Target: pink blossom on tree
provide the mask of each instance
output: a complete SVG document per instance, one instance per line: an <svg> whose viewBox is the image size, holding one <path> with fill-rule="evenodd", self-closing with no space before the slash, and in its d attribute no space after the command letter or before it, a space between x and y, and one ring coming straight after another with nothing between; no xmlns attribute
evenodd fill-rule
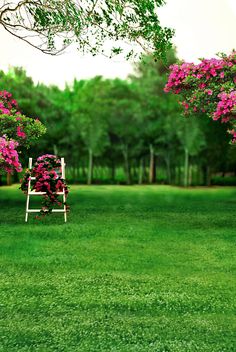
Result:
<svg viewBox="0 0 236 352"><path fill-rule="evenodd" d="M38 119L33 119L23 116L20 112L18 108L18 104L16 100L12 98L12 94L5 90L0 92L0 127L2 136L0 136L1 140L0 159L0 171L4 171L9 172L17 171L17 172L21 171L21 165L20 165L17 151L17 147L23 145L27 147L42 134L45 133L46 129Z"/></svg>
<svg viewBox="0 0 236 352"><path fill-rule="evenodd" d="M3 170L9 173L11 173L15 171L20 172L23 170L19 161L18 154L16 149L18 146L18 142L17 142L13 140L8 140L6 136L2 136L1 138L0 136L0 170Z"/></svg>
<svg viewBox="0 0 236 352"><path fill-rule="evenodd" d="M202 59L199 64L189 63L183 63L172 65L170 68L171 71L165 88L165 92L172 92L175 94L180 94L183 98L182 104L185 109L185 114L198 113L205 113L214 120L219 120L223 123L230 123L233 128L233 130L229 131L232 136L232 142L236 144L236 136L234 130L234 126L236 130L236 52L234 51L228 56L221 54L220 58Z"/></svg>

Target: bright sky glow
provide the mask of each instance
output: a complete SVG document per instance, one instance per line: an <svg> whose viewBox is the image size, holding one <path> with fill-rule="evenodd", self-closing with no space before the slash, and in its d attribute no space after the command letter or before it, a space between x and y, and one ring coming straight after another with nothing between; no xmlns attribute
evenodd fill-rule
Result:
<svg viewBox="0 0 236 352"><path fill-rule="evenodd" d="M236 46L236 0L167 0L167 4L160 10L160 19L162 24L175 29L176 33L174 40L180 58L189 61L196 61L201 57L213 57L218 52L230 53ZM0 69L6 70L10 66L22 66L27 70L28 74L32 76L35 82L43 82L47 84L57 84L63 87L66 82L70 82L76 77L77 79L94 77L96 75L101 75L112 78L117 77L125 78L128 74L132 72L132 63L126 61L122 59L115 59L111 60L102 56L92 57L88 55L84 56L80 55L73 46L60 56L54 57L43 54L17 39L13 37L0 27L1 52L0 59Z"/></svg>

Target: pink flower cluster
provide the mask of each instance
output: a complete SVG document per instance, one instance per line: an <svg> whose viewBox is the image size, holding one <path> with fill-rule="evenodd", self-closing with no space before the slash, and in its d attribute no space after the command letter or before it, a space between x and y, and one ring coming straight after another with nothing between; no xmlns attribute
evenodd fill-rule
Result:
<svg viewBox="0 0 236 352"><path fill-rule="evenodd" d="M231 57L232 60L217 59L215 58L202 60L198 65L194 65L193 72L193 77L195 77L198 79L200 79L205 76L208 81L211 77L217 77L217 76L222 79L225 77L224 69L227 69L227 67L231 67L233 66L233 62L232 61L235 60Z"/></svg>
<svg viewBox="0 0 236 352"><path fill-rule="evenodd" d="M171 91L175 94L181 94L184 99L181 104L184 108L186 114L195 113L195 112L208 114L213 120L221 119L221 122L229 122L236 127L235 111L236 107L236 51L233 51L231 55L227 56L222 54L220 58L202 59L199 64L187 63L177 64L170 66L171 71L166 85L164 89L166 93Z"/></svg>
<svg viewBox="0 0 236 352"><path fill-rule="evenodd" d="M33 189L37 192L46 192L42 205L42 213L45 214L50 212L52 208L53 204L62 205L58 198L58 192L62 192L64 189L66 194L68 194L68 188L65 181L61 176L61 161L55 155L47 154L38 158L32 170L29 170L26 174L22 183L21 188L24 192L27 190L29 178L31 176L35 177L35 181L31 181Z"/></svg>
<svg viewBox="0 0 236 352"><path fill-rule="evenodd" d="M15 142L15 146L24 146L28 148L32 142L38 139L41 135L45 133L46 129L41 122L37 119L32 119L21 114L18 109L18 105L16 100L12 98L12 94L4 90L0 92L0 131L2 132L0 136L4 135L2 142L8 139L5 138L11 139L10 149L14 149L12 147L12 143ZM12 170L12 163L10 158L8 158L5 150L1 154L1 168L3 171L3 164L5 171ZM19 160L18 159L17 151L15 149L14 154L15 160ZM17 171L21 170L21 168L16 166L15 169Z"/></svg>
<svg viewBox="0 0 236 352"><path fill-rule="evenodd" d="M20 115L20 113L18 110L18 104L16 100L14 99L12 99L12 94L4 90L5 91L0 91L0 114L13 115L11 116ZM23 139L26 139L26 134L23 129L23 126L21 125L19 126L17 126L17 128L16 132L17 136ZM17 116L16 119L17 121L21 121L22 120L20 116Z"/></svg>
<svg viewBox="0 0 236 352"><path fill-rule="evenodd" d="M17 136L24 139L26 138L26 134L23 130L23 127L21 126L17 126Z"/></svg>
<svg viewBox="0 0 236 352"><path fill-rule="evenodd" d="M20 164L17 151L16 150L18 144L16 141L12 140L7 140L6 136L2 136L1 138L0 136L0 170L2 169L3 170L10 173L15 172L13 171L21 172L22 170L21 164Z"/></svg>
<svg viewBox="0 0 236 352"><path fill-rule="evenodd" d="M18 172L22 171L21 165L19 162L18 154L15 148L19 145L17 142L13 140L7 141L6 137L0 137L1 143L0 148L0 158L2 166L1 168L8 172L13 172L14 170ZM5 90L0 92L0 114L5 115L9 115L16 116L16 120L22 121L20 116L17 116L21 113L18 110L18 104L16 100L12 98L12 94ZM22 139L26 139L26 134L23 130L23 126L19 125L16 129L16 135Z"/></svg>
<svg viewBox="0 0 236 352"><path fill-rule="evenodd" d="M55 164L55 162L59 165L61 165L61 163L59 159L57 158L58 157L52 154L45 154L37 158L37 162L45 161L44 162L48 165L49 163L48 158L51 162L52 160Z"/></svg>
<svg viewBox="0 0 236 352"><path fill-rule="evenodd" d="M236 107L236 91L232 91L229 93L221 92L218 96L220 99L219 103L218 101L216 112L215 110L213 117L214 120L218 120L220 117L222 122L229 122L232 117L232 110L233 112L235 105Z"/></svg>
<svg viewBox="0 0 236 352"><path fill-rule="evenodd" d="M235 144L236 142L236 130L234 129L228 131L232 136L232 143Z"/></svg>
<svg viewBox="0 0 236 352"><path fill-rule="evenodd" d="M52 198L54 198L53 192L61 192L63 189L63 184L57 172L49 167L48 168L49 164L46 160L46 162L39 163L34 167L33 172L37 180L35 184L35 190L41 192L46 192L51 195ZM53 181L51 185L50 183L51 179Z"/></svg>
<svg viewBox="0 0 236 352"><path fill-rule="evenodd" d="M12 94L4 90L5 91L0 91L0 114L13 115L20 114L20 112L18 110L18 105L16 100L14 99L12 99Z"/></svg>
<svg viewBox="0 0 236 352"><path fill-rule="evenodd" d="M173 91L175 94L179 94L182 90L189 86L187 81L186 83L186 78L191 77L199 80L199 88L203 90L206 86L206 83L201 83L200 80L204 78L206 81L216 77L221 80L225 78L225 69L233 67L236 63L235 57L236 53L234 52L226 59L217 59L215 58L202 60L199 64L195 65L194 63L182 63L181 65L175 64L170 67L171 72L168 78L168 81L164 89L165 92ZM236 81L236 78L233 79Z"/></svg>
<svg viewBox="0 0 236 352"><path fill-rule="evenodd" d="M170 68L171 72L169 76L168 81L164 89L165 92L169 92L172 91L176 94L179 94L183 88L184 83L186 78L190 75L194 67L194 64L190 63L184 63L180 65L175 64L170 66Z"/></svg>

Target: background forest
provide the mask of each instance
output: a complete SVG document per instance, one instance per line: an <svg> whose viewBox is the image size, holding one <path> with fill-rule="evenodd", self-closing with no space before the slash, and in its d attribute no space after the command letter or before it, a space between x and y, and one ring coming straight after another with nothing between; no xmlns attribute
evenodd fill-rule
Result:
<svg viewBox="0 0 236 352"><path fill-rule="evenodd" d="M175 54L171 52L166 66L147 57L134 66L134 74L126 80L116 79L106 79L100 76L85 80L76 80L62 90L55 86L47 86L43 84L35 84L23 68L12 68L7 72L0 71L0 90L6 89L12 93L25 115L39 118L47 128L47 134L28 150L23 150L20 157L25 167L27 162L29 156L35 157L45 153L52 153L65 157L67 164L67 178L70 183L107 184L157 183L181 185L207 185L214 184L229 185L236 184L236 158L235 147L229 144L230 138L227 133L228 126L202 116L184 117L182 108L178 101L179 97L172 94L166 94L163 90L167 80L169 64L176 62ZM9 174L6 179L2 178L1 183L17 181L18 175L14 175L12 180Z"/></svg>

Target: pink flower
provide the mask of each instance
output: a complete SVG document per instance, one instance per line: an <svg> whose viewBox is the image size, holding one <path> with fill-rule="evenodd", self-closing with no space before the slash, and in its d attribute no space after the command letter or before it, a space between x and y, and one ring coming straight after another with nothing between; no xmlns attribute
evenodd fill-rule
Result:
<svg viewBox="0 0 236 352"><path fill-rule="evenodd" d="M225 75L224 72L221 72L220 74L220 78L222 78L223 79Z"/></svg>
<svg viewBox="0 0 236 352"><path fill-rule="evenodd" d="M189 108L189 104L187 102L183 101L182 104L187 111Z"/></svg>
<svg viewBox="0 0 236 352"><path fill-rule="evenodd" d="M26 138L26 135L24 131L22 131L20 126L17 126L17 136L24 139Z"/></svg>
<svg viewBox="0 0 236 352"><path fill-rule="evenodd" d="M200 83L199 86L200 89L204 89L206 86L206 84L204 83Z"/></svg>

